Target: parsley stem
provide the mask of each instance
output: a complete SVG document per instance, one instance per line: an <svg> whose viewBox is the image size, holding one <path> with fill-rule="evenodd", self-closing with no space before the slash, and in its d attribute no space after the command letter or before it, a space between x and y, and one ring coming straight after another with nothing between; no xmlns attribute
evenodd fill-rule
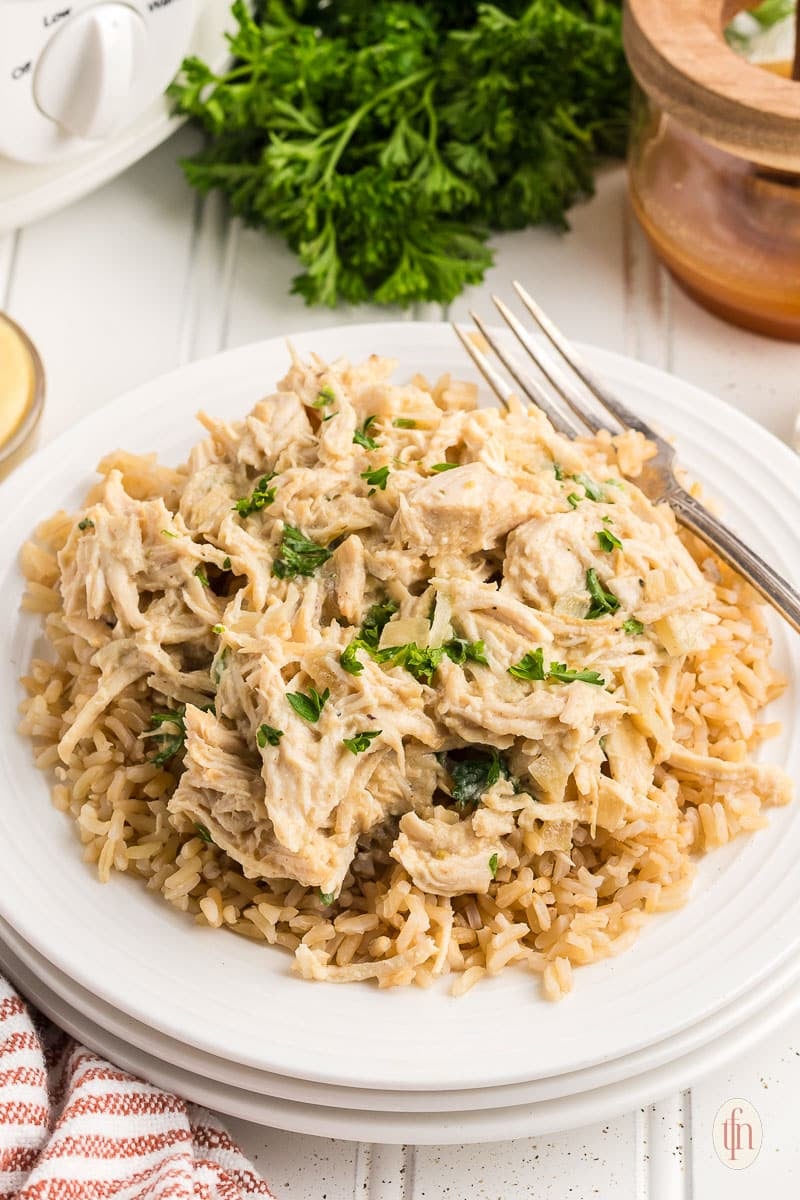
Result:
<svg viewBox="0 0 800 1200"><path fill-rule="evenodd" d="M323 187L329 184L340 159L362 120L373 108L395 93L412 87L426 79L431 79L432 70L426 69L397 80L392 84L378 92L365 102L344 122L338 127L342 129L341 135L333 149L324 172L320 178L317 187ZM333 130L325 132L336 132Z"/></svg>

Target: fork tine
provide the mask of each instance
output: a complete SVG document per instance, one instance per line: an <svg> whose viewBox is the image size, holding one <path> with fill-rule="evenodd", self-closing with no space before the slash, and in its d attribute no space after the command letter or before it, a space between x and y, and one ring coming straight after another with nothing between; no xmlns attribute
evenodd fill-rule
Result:
<svg viewBox="0 0 800 1200"><path fill-rule="evenodd" d="M570 438L582 436L585 432L572 418L568 413L555 406L543 387L531 375L524 371L512 356L504 349L481 319L474 311L470 310L470 316L491 348L528 398L534 405L543 411L557 430Z"/></svg>
<svg viewBox="0 0 800 1200"><path fill-rule="evenodd" d="M518 281L513 281L513 287L528 312L556 350L593 396L624 427L635 429L650 439L660 443L662 439L656 432L625 405L609 392L593 373L576 350L528 292Z"/></svg>
<svg viewBox="0 0 800 1200"><path fill-rule="evenodd" d="M494 368L486 357L474 344L469 335L462 331L456 323L451 322L451 326L461 343L480 371L504 408L508 411L510 398L513 394L513 390Z"/></svg>
<svg viewBox="0 0 800 1200"><path fill-rule="evenodd" d="M519 321L501 299L493 293L491 299L504 319L528 353L572 411L576 414L594 434L603 429L615 434L619 432L618 426L609 424L607 420L593 409L592 405L587 402L560 365L556 357L545 347L535 342Z"/></svg>

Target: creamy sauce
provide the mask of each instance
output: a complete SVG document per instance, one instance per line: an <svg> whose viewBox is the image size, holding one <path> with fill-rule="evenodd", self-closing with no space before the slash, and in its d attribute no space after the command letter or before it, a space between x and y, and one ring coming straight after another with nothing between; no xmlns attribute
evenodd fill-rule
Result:
<svg viewBox="0 0 800 1200"><path fill-rule="evenodd" d="M29 409L33 399L35 380L34 367L29 350L14 327L0 317L0 447L4 446L17 432Z"/></svg>

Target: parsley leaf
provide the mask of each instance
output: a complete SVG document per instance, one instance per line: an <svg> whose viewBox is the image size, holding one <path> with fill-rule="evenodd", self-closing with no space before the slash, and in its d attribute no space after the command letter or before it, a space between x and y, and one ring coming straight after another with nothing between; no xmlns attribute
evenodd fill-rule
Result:
<svg viewBox="0 0 800 1200"><path fill-rule="evenodd" d="M374 731L363 731L351 738L346 738L342 739L343 743L352 754L356 755L365 751L369 748L371 742L381 734L382 730Z"/></svg>
<svg viewBox="0 0 800 1200"><path fill-rule="evenodd" d="M515 678L526 681L542 681L546 678L543 660L543 651L541 647L536 650L526 653L518 663L508 668L508 673Z"/></svg>
<svg viewBox="0 0 800 1200"><path fill-rule="evenodd" d="M207 827L199 822L193 822L197 836L199 836L201 840L207 844L214 844L213 839Z"/></svg>
<svg viewBox="0 0 800 1200"><path fill-rule="evenodd" d="M557 481L562 481L564 478L563 469L559 463L554 461L553 464L553 469L555 477Z"/></svg>
<svg viewBox="0 0 800 1200"><path fill-rule="evenodd" d="M218 635L225 634L226 628L224 624L215 624L212 628L212 632Z"/></svg>
<svg viewBox="0 0 800 1200"><path fill-rule="evenodd" d="M622 542L617 536L608 529L597 531L596 536L601 548L606 552L610 553L615 549L622 549Z"/></svg>
<svg viewBox="0 0 800 1200"><path fill-rule="evenodd" d="M326 688L321 695L315 688L311 687L308 695L301 693L286 693L288 702L297 714L310 723L318 722L322 710L330 696L330 689Z"/></svg>
<svg viewBox="0 0 800 1200"><path fill-rule="evenodd" d="M325 386L318 394L317 398L313 403L312 407L321 409L330 405L335 402L336 398L331 386Z"/></svg>
<svg viewBox="0 0 800 1200"><path fill-rule="evenodd" d="M282 579L292 579L298 575L310 576L331 557L332 551L305 537L300 530L293 526L285 525L277 557L273 563L272 574Z"/></svg>
<svg viewBox="0 0 800 1200"><path fill-rule="evenodd" d="M360 640L371 649L377 649L384 627L399 610L399 605L391 599L372 605L368 610L361 627L360 634Z"/></svg>
<svg viewBox="0 0 800 1200"><path fill-rule="evenodd" d="M230 571L232 566L232 562L230 557L226 556L223 561L223 571Z"/></svg>
<svg viewBox="0 0 800 1200"><path fill-rule="evenodd" d="M208 577L203 564L198 564L193 571L193 575L198 578L202 586L208 588L210 585Z"/></svg>
<svg viewBox="0 0 800 1200"><path fill-rule="evenodd" d="M342 652L339 660L341 665L345 671L353 675L358 675L362 673L364 669L364 665L356 656L356 651L363 643L358 639L353 639Z"/></svg>
<svg viewBox="0 0 800 1200"><path fill-rule="evenodd" d="M635 618L628 618L623 622L622 627L623 631L629 635L638 635L644 633L644 624Z"/></svg>
<svg viewBox="0 0 800 1200"><path fill-rule="evenodd" d="M389 474L389 466L382 466L384 467L366 471L361 473L361 477L371 486L375 489L385 490Z"/></svg>
<svg viewBox="0 0 800 1200"><path fill-rule="evenodd" d="M90 528L94 528L94 522L89 518L84 518L79 522L77 527L80 531L84 531Z"/></svg>
<svg viewBox="0 0 800 1200"><path fill-rule="evenodd" d="M434 673L441 662L445 650L440 647L421 648L415 643L409 643L404 645L389 647L375 652L374 656L378 662L385 663L404 668L419 682L430 685Z"/></svg>
<svg viewBox="0 0 800 1200"><path fill-rule="evenodd" d="M519 663L508 668L508 674L523 681L554 681L567 683L581 681L600 686L606 682L598 672L591 670L578 670L568 669L564 663L551 662L548 668L544 668L543 651L541 647L525 654Z"/></svg>
<svg viewBox="0 0 800 1200"><path fill-rule="evenodd" d="M570 493L567 497L567 501L573 509L577 507L578 503L580 503L583 498L575 493Z"/></svg>
<svg viewBox="0 0 800 1200"><path fill-rule="evenodd" d="M374 414L367 417L360 429L356 429L353 436L353 443L359 445L368 450L374 450L378 448L379 444L375 439L368 435L368 430L377 418Z"/></svg>
<svg viewBox="0 0 800 1200"><path fill-rule="evenodd" d="M493 853L489 859L489 868L492 879L496 878L498 866L498 853Z"/></svg>
<svg viewBox="0 0 800 1200"><path fill-rule="evenodd" d="M267 724L261 724L258 729L256 735L257 744L259 748L263 748L268 744L273 747L279 745L281 739L284 735L284 731L278 729Z"/></svg>
<svg viewBox="0 0 800 1200"><path fill-rule="evenodd" d="M587 497L592 501L599 502L604 500L604 493L601 485L598 484L587 475L583 473L578 473L571 476L573 480L583 486Z"/></svg>
<svg viewBox="0 0 800 1200"><path fill-rule="evenodd" d="M595 619L606 614L612 614L618 610L619 606L618 598L603 588L593 567L586 571L586 584L591 597L591 604L585 619Z"/></svg>
<svg viewBox="0 0 800 1200"><path fill-rule="evenodd" d="M319 894L318 892L320 900L324 906L328 907L333 903L336 898L335 893L324 893L320 887Z"/></svg>
<svg viewBox="0 0 800 1200"><path fill-rule="evenodd" d="M568 669L564 663L551 662L547 674L547 679L566 683L581 681L598 686L604 686L605 680L599 673L593 670L576 670Z"/></svg>
<svg viewBox="0 0 800 1200"><path fill-rule="evenodd" d="M417 423L414 419L400 417L393 419L392 424L394 428L409 429L413 429L417 428Z"/></svg>
<svg viewBox="0 0 800 1200"><path fill-rule="evenodd" d="M462 812L472 811L478 805L482 797L501 777L510 778L510 773L504 759L494 747L481 747L471 746L463 749L445 752L437 756L441 764L449 772L452 782L452 797L457 808Z"/></svg>
<svg viewBox="0 0 800 1200"><path fill-rule="evenodd" d="M183 749L186 735L185 720L185 706L181 705L176 711L160 712L153 712L150 718L151 726L160 731L152 737L161 747L150 761L155 765L160 766L169 761Z"/></svg>
<svg viewBox="0 0 800 1200"><path fill-rule="evenodd" d="M260 479L249 497L244 497L237 500L233 508L241 517L249 517L252 513L261 510L275 501L276 487L268 488L269 482L277 476L273 472Z"/></svg>
<svg viewBox="0 0 800 1200"><path fill-rule="evenodd" d="M461 465L460 463L442 462L432 465L430 468L431 472L436 473L440 473L454 469L455 469Z"/></svg>
<svg viewBox="0 0 800 1200"><path fill-rule="evenodd" d="M489 665L485 649L485 643L481 640L470 642L460 638L454 638L444 643L443 648L446 655L457 665L462 665L467 662L474 662L485 666Z"/></svg>

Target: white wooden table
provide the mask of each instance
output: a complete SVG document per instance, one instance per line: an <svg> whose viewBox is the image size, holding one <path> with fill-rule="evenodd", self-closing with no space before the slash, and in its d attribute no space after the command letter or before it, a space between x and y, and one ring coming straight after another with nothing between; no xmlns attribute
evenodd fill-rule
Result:
<svg viewBox="0 0 800 1200"><path fill-rule="evenodd" d="M229 222L216 198L199 203L185 185L175 160L194 146L194 133L184 130L114 182L55 216L0 240L0 305L28 329L44 358L49 386L42 438L48 439L115 395L192 359L268 336L349 321L380 321L388 315L379 309L309 310L288 291L296 263L283 244ZM727 1070L646 1110L559 1136L478 1147L394 1148L302 1137L232 1121L228 1122L281 1198L325 1200L580 1200L593 1196L645 1200L748 1200L758 1196L800 1194L800 1153L795 1104L800 1096L800 1019ZM627 210L622 169L605 172L594 200L574 211L568 236L537 229L496 238L496 264L485 285L452 305L451 316L464 317L470 304L490 312L489 290L507 291L512 277L523 278L568 333L672 371L722 396L788 441L800 398L797 348L731 329L686 299L656 263ZM758 1160L746 1170L731 1172L716 1158L710 1128L717 1108L734 1096L754 1103L764 1125L764 1144ZM438 305L407 317L441 319Z"/></svg>

